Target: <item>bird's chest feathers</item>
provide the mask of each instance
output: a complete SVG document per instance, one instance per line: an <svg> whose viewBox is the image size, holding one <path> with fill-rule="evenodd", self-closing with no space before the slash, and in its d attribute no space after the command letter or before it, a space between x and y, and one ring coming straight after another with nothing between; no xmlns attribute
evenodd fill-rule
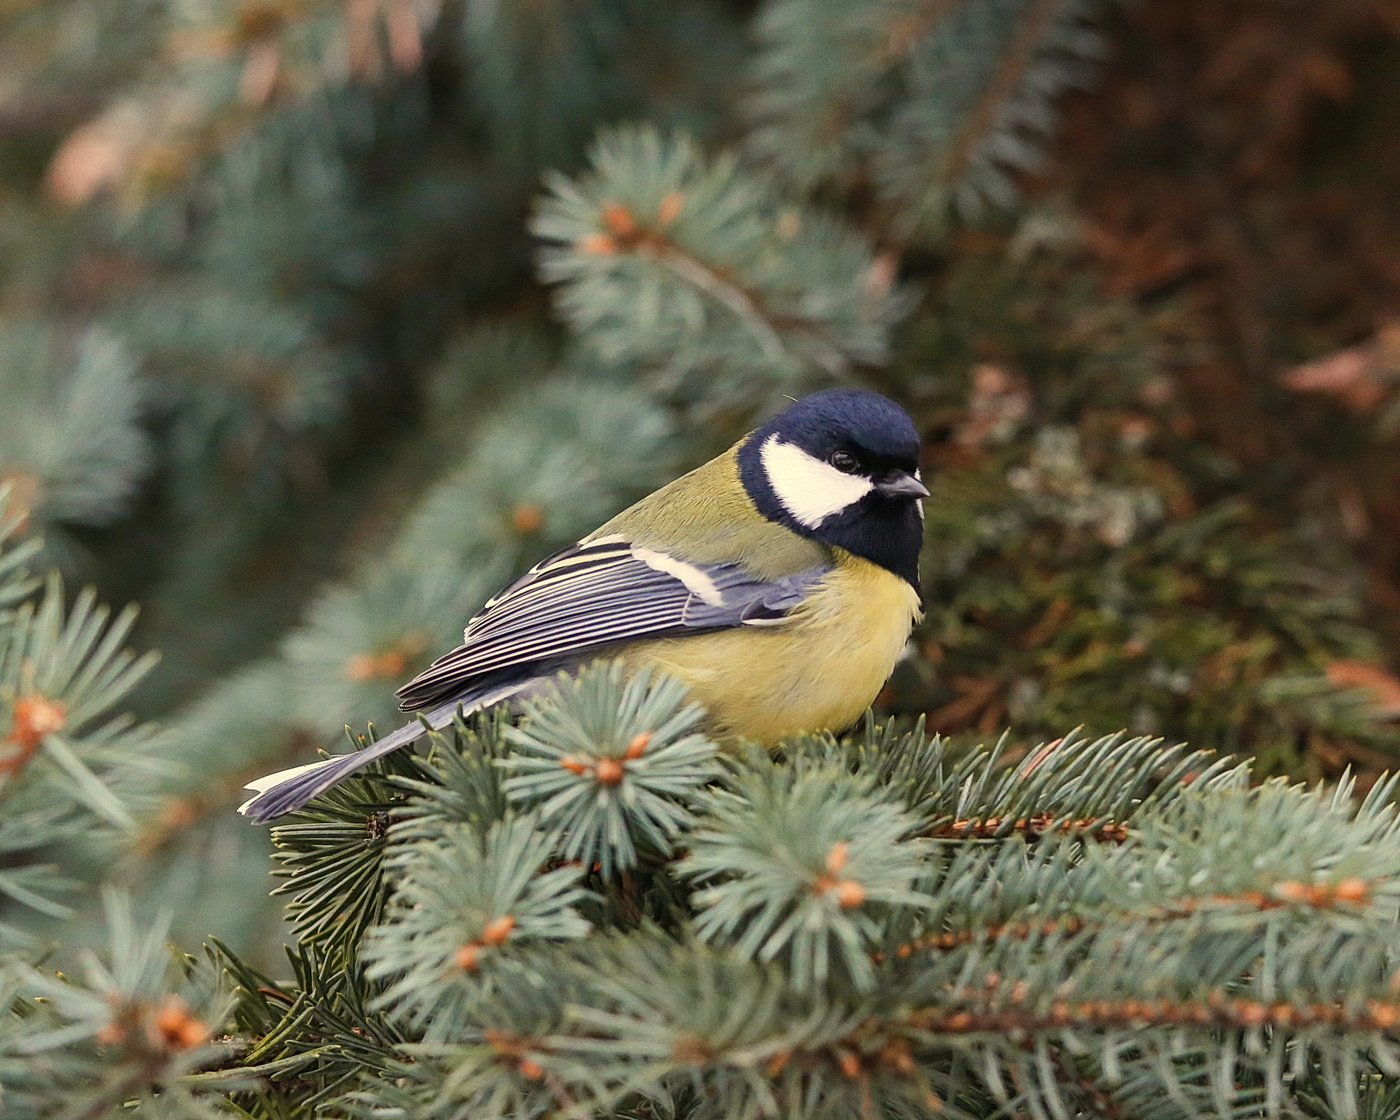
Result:
<svg viewBox="0 0 1400 1120"><path fill-rule="evenodd" d="M688 681L694 698L706 706L719 731L771 744L788 735L819 729L839 730L853 723L874 699L892 671L920 611L918 596L907 583L878 566L846 555L783 624L766 628L749 628L641 644L627 660L653 664Z"/></svg>

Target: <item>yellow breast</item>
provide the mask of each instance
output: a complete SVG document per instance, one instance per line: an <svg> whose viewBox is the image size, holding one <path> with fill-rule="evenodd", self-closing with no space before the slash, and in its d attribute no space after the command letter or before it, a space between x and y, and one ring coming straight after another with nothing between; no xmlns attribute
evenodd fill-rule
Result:
<svg viewBox="0 0 1400 1120"><path fill-rule="evenodd" d="M876 697L901 653L920 611L918 596L907 583L886 570L849 554L839 553L836 566L784 623L768 627L745 627L710 634L637 643L621 656L634 669L649 664L687 681L693 697L708 709L712 731L722 736L754 739L769 746L792 734L823 729L840 730L852 724Z"/></svg>

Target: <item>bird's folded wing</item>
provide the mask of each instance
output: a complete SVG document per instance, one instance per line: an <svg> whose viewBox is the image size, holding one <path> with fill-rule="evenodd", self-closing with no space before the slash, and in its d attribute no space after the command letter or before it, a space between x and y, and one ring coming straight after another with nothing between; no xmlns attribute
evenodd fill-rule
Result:
<svg viewBox="0 0 1400 1120"><path fill-rule="evenodd" d="M488 602L467 626L463 643L398 691L403 711L419 710L448 699L475 677L550 663L626 640L780 623L829 569L825 565L774 580L759 580L734 563L697 564L654 550L636 547L618 536L583 542L546 559Z"/></svg>

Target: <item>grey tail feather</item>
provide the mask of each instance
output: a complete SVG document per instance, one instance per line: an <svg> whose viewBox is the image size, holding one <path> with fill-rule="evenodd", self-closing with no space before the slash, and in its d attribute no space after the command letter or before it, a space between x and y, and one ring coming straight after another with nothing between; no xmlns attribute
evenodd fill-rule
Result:
<svg viewBox="0 0 1400 1120"><path fill-rule="evenodd" d="M352 754L335 756L288 773L285 778L261 790L257 795L240 807L239 811L256 823L264 823L299 808L344 778L379 758L422 737L429 728L416 719L367 747ZM452 704L436 710L426 717L435 729L445 726L455 714L458 705Z"/></svg>
<svg viewBox="0 0 1400 1120"><path fill-rule="evenodd" d="M458 697L413 720L362 750L346 755L340 755L263 778L245 787L257 791L256 795L240 806L238 811L256 823L264 823L299 808L346 777L374 761L422 737L429 729L438 730L452 722L459 710L466 714L491 706L537 683L538 678L531 678L498 686L475 696Z"/></svg>

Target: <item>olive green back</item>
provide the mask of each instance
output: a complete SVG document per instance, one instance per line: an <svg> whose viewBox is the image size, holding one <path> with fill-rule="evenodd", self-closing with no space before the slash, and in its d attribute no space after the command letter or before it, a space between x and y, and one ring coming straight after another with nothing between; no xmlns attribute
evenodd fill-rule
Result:
<svg viewBox="0 0 1400 1120"><path fill-rule="evenodd" d="M760 579L773 579L831 562L831 550L761 516L749 498L738 475L737 444L724 453L657 490L605 523L592 537L619 534L636 546L654 549L697 563L737 561Z"/></svg>

